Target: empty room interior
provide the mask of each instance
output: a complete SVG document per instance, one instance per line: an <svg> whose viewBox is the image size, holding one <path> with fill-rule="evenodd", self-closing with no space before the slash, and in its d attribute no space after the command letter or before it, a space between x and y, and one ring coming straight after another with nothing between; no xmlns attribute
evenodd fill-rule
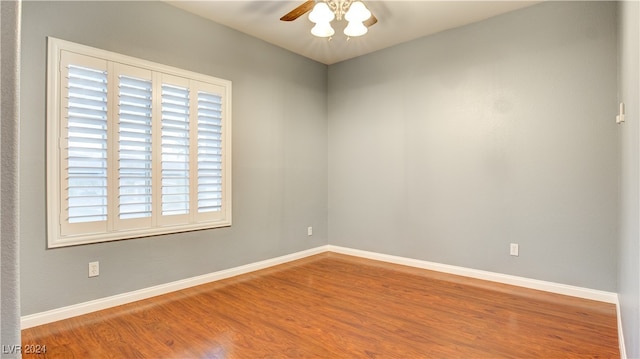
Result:
<svg viewBox="0 0 640 359"><path fill-rule="evenodd" d="M640 358L640 1L443 2L363 1L372 15L361 18L365 34L344 35L341 25L355 16L339 9L352 1L299 1L174 2L150 1L2 1L2 221L2 357L331 358L551 358L574 357ZM330 10L336 34L313 36L315 7L322 2ZM298 19L281 21L291 10Z"/></svg>

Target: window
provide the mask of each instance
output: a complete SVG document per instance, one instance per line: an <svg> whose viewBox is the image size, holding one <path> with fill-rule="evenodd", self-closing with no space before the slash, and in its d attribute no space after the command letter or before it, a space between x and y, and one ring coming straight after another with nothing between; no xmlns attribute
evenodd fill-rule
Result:
<svg viewBox="0 0 640 359"><path fill-rule="evenodd" d="M48 242L49 248L221 227L231 225L231 82L53 38L48 39L47 128L47 170Z"/></svg>

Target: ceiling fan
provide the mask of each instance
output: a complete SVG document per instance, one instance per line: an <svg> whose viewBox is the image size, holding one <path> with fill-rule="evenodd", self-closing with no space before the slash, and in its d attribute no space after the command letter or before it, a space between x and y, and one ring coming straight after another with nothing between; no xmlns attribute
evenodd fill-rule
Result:
<svg viewBox="0 0 640 359"><path fill-rule="evenodd" d="M311 31L312 34L319 37L331 37L335 32L329 23L335 19L340 20L344 17L349 23L344 30L345 34L350 37L364 35L368 30L368 28L378 22L377 18L371 13L361 1L357 0L308 0L280 18L281 21L293 21L310 11L309 19L316 24Z"/></svg>

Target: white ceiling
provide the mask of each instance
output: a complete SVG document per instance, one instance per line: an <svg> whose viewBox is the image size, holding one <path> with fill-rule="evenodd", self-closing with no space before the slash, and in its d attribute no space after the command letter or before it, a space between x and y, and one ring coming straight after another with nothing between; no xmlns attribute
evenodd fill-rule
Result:
<svg viewBox="0 0 640 359"><path fill-rule="evenodd" d="M369 31L365 36L348 39L342 33L345 21L333 22L336 33L331 41L315 37L309 33L312 26L307 14L291 22L279 21L280 17L304 2L304 0L288 1L243 0L229 1L179 1L167 1L174 6L180 8L317 61L329 65L431 34L475 22L504 13L532 5L541 1L402 1L394 0L386 1L364 0L365 4L378 19L378 23L370 27Z"/></svg>

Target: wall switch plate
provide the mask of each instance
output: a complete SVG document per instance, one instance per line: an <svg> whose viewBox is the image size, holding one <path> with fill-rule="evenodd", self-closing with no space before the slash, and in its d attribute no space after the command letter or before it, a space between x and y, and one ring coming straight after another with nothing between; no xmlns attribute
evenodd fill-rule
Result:
<svg viewBox="0 0 640 359"><path fill-rule="evenodd" d="M308 236L312 236L313 234L313 229L311 226L307 228L307 234Z"/></svg>
<svg viewBox="0 0 640 359"><path fill-rule="evenodd" d="M510 246L510 255L513 256L519 256L519 245L516 243L511 243Z"/></svg>
<svg viewBox="0 0 640 359"><path fill-rule="evenodd" d="M88 268L88 276L91 277L95 277L99 275L99 262L95 261L97 262L90 262Z"/></svg>
<svg viewBox="0 0 640 359"><path fill-rule="evenodd" d="M624 103L620 103L619 106L619 112L617 116L616 114L616 123L619 124L625 122L625 107Z"/></svg>

